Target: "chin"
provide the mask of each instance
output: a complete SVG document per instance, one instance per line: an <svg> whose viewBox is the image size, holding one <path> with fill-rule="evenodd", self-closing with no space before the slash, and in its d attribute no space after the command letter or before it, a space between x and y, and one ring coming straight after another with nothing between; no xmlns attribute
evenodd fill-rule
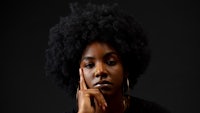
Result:
<svg viewBox="0 0 200 113"><path fill-rule="evenodd" d="M114 90L108 89L99 89L102 93L104 96L111 96L115 94L113 91Z"/></svg>

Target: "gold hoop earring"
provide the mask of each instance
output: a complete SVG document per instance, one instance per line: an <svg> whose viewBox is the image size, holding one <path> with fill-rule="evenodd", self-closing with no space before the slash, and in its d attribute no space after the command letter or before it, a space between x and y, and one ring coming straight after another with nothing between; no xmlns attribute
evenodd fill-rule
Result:
<svg viewBox="0 0 200 113"><path fill-rule="evenodd" d="M126 78L126 84L124 84L125 87L123 88L127 89L124 91L126 91L126 95L123 96L123 102L124 110L125 112L128 107L129 107L130 103L130 89L129 84L130 86L129 80L130 79Z"/></svg>
<svg viewBox="0 0 200 113"><path fill-rule="evenodd" d="M126 83L127 81L127 94L130 95L130 85L128 77Z"/></svg>
<svg viewBox="0 0 200 113"><path fill-rule="evenodd" d="M129 79L127 77L127 86L129 89Z"/></svg>

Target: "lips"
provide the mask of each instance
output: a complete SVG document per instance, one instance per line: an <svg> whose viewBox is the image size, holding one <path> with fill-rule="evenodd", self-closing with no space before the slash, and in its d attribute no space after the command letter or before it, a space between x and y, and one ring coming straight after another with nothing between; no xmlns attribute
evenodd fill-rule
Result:
<svg viewBox="0 0 200 113"><path fill-rule="evenodd" d="M111 87L112 85L112 83L108 81L100 81L96 83L95 82L94 87L100 88L105 87Z"/></svg>

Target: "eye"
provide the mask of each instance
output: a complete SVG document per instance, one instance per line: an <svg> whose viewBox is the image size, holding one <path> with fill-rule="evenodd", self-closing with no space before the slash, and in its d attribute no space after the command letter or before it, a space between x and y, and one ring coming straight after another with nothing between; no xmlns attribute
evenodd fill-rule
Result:
<svg viewBox="0 0 200 113"><path fill-rule="evenodd" d="M106 63L107 65L112 66L116 65L117 62L113 60L108 60Z"/></svg>
<svg viewBox="0 0 200 113"><path fill-rule="evenodd" d="M88 69L90 69L94 67L96 65L93 63L87 63L87 65L86 63L84 67Z"/></svg>

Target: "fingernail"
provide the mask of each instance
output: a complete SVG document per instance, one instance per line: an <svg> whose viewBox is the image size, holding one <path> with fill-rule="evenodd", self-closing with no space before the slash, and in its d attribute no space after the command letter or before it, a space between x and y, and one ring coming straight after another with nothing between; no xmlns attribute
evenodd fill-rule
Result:
<svg viewBox="0 0 200 113"><path fill-rule="evenodd" d="M107 106L107 103L105 101L104 106L108 107Z"/></svg>
<svg viewBox="0 0 200 113"><path fill-rule="evenodd" d="M102 106L102 108L105 112L105 106Z"/></svg>

